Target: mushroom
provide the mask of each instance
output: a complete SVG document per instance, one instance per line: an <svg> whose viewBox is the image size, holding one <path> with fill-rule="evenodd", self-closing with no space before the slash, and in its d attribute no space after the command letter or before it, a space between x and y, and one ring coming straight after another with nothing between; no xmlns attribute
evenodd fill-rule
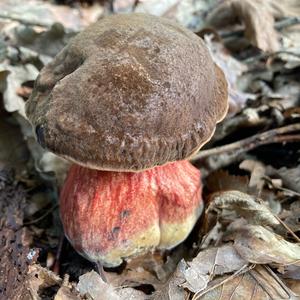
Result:
<svg viewBox="0 0 300 300"><path fill-rule="evenodd" d="M193 33L170 20L143 14L125 14L105 17L76 36L40 73L31 96L26 105L26 113L34 128L38 142L45 148L75 163L70 170L60 195L61 217L66 235L76 250L91 260L100 262L106 266L117 266L126 258L157 248L170 249L185 239L193 227L202 210L200 172L186 160L194 154L211 138L217 122L223 119L227 111L227 84L222 71L214 64L208 50L201 39Z"/></svg>

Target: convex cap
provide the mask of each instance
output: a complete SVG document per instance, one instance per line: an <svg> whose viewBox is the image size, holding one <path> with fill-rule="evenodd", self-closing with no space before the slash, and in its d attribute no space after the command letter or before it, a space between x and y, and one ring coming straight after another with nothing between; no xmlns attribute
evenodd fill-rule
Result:
<svg viewBox="0 0 300 300"><path fill-rule="evenodd" d="M42 146L66 158L86 167L104 170L125 171L137 171L174 161L185 159L198 151L201 146L209 140L213 133L217 122L223 119L227 110L227 84L223 73L214 63L203 41L193 33L170 20L143 14L126 14L109 16L97 22L79 34L56 56L52 62L43 68L36 82L35 87L26 107L27 116L35 127L38 140Z"/></svg>

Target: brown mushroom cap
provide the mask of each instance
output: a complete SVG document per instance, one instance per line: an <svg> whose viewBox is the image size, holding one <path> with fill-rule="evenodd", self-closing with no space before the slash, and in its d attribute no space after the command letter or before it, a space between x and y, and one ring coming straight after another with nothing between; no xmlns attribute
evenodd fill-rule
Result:
<svg viewBox="0 0 300 300"><path fill-rule="evenodd" d="M96 169L120 171L136 171L187 158L196 152L212 136L217 122L223 119L227 110L227 85L223 72L214 64L208 50L201 39L190 31L167 19L141 14L129 14L109 16L97 22L76 36L40 73L31 97L27 103L26 110L28 117L36 129L37 137L42 146L81 165Z"/></svg>

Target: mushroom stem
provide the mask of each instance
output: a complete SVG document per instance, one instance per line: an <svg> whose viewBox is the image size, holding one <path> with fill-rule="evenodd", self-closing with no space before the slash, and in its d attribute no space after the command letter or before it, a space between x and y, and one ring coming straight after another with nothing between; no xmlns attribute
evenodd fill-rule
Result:
<svg viewBox="0 0 300 300"><path fill-rule="evenodd" d="M108 282L106 277L105 274L102 263L98 261L97 260L96 264L98 272L102 280L106 283Z"/></svg>
<svg viewBox="0 0 300 300"><path fill-rule="evenodd" d="M114 172L93 170L76 165L72 166L62 190L60 200L61 216L66 236L77 251L92 261L99 262L105 266L116 266L122 263L123 259L150 251L156 248L163 249L169 249L174 247L185 239L192 229L202 210L200 171L193 166L187 161L179 161L137 173L127 172Z"/></svg>

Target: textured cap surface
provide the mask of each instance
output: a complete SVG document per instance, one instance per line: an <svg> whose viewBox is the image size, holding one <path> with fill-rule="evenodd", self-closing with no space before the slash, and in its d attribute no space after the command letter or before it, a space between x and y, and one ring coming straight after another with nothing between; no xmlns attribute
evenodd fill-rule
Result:
<svg viewBox="0 0 300 300"><path fill-rule="evenodd" d="M35 87L26 107L27 116L35 127L38 140L42 146L62 156L87 167L106 170L133 171L142 170L173 161L184 159L195 153L212 135L217 122L223 118L227 110L227 85L223 73L214 63L206 47L200 38L188 30L167 19L141 14L109 16L97 22L75 37L41 72L36 82Z"/></svg>

